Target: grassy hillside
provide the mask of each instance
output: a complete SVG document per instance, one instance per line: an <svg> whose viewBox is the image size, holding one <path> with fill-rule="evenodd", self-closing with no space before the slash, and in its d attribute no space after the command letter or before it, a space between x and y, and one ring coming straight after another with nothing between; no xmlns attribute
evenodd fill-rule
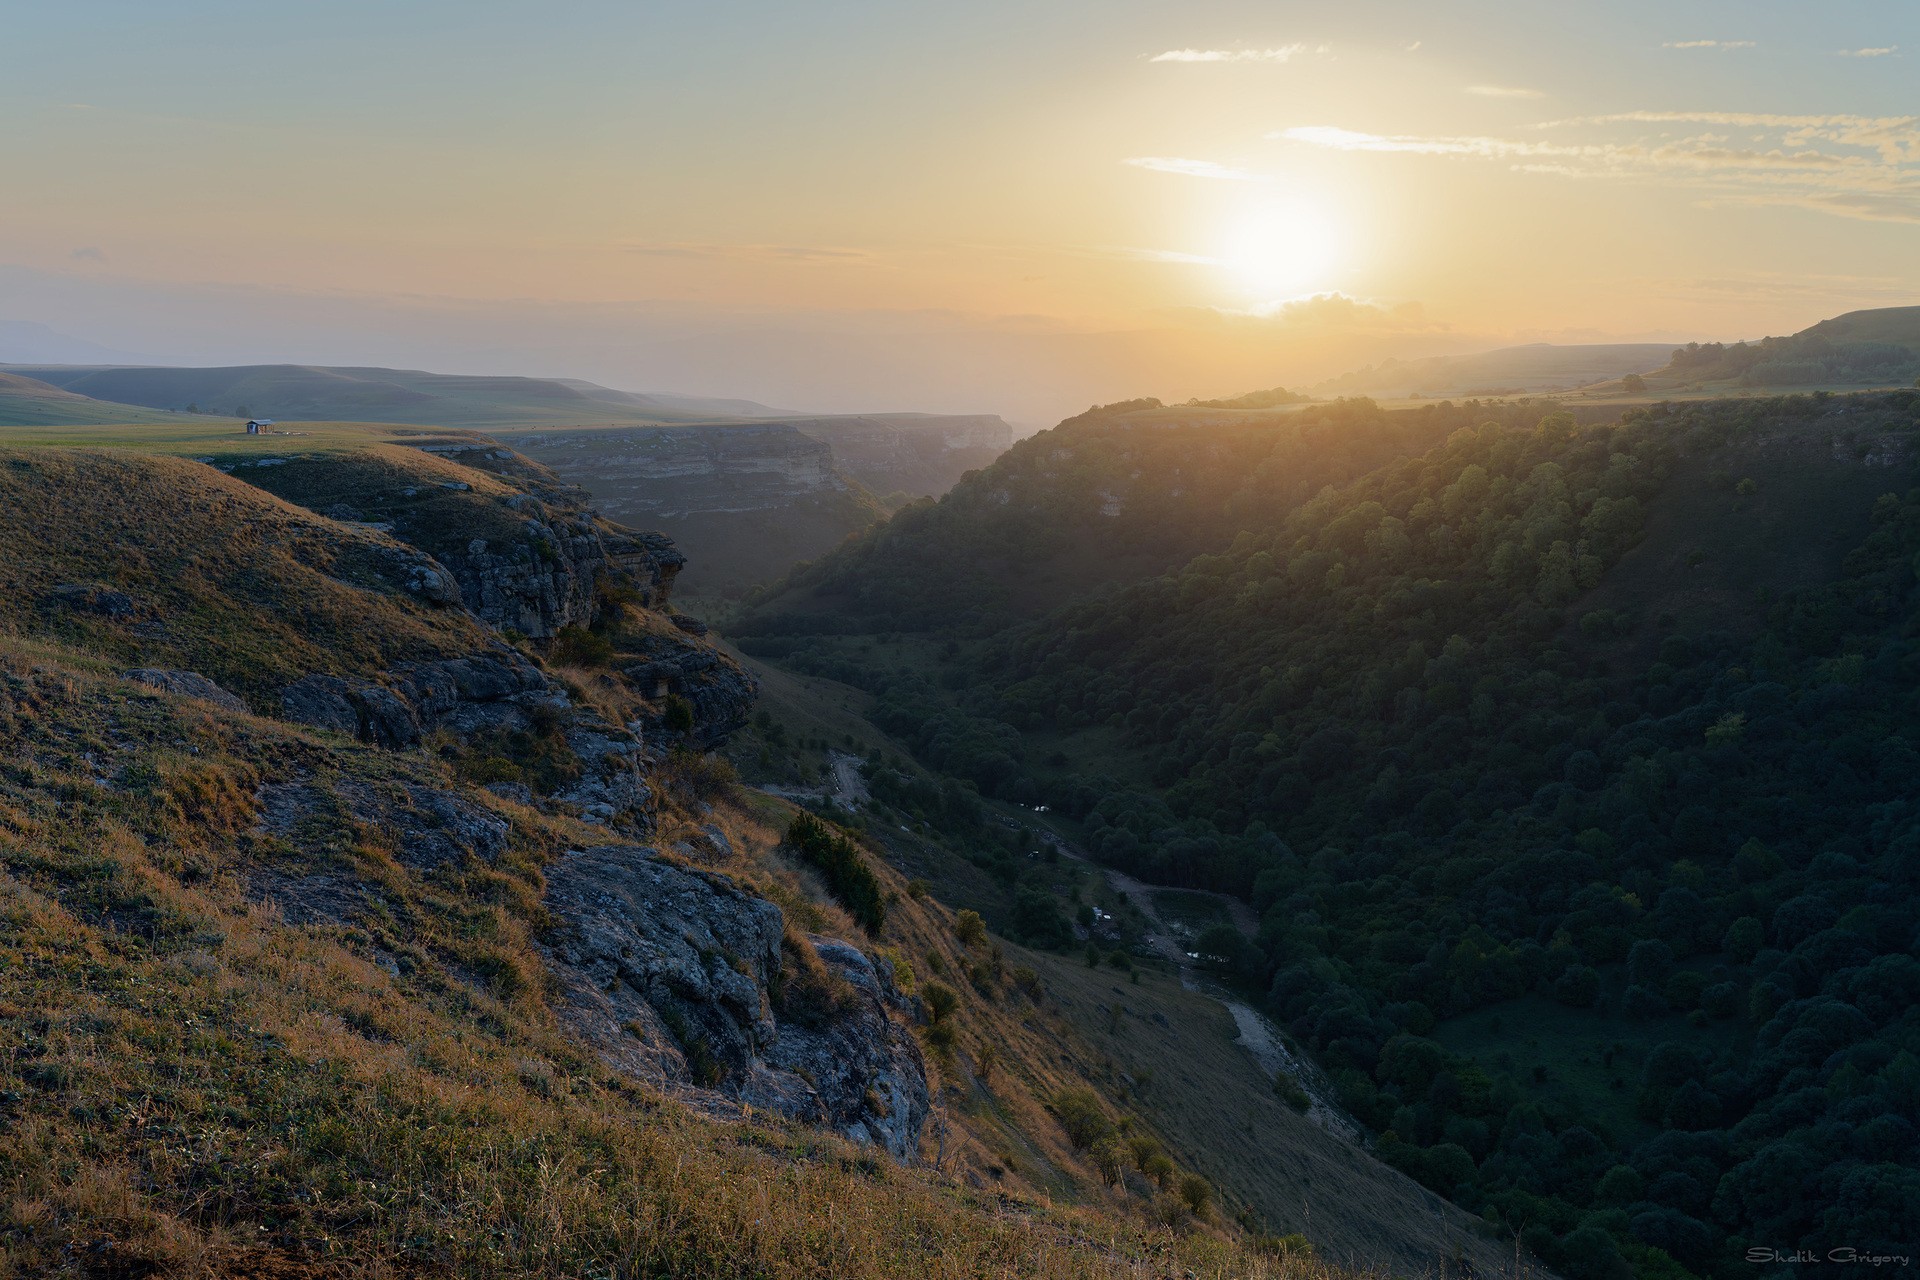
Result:
<svg viewBox="0 0 1920 1280"><path fill-rule="evenodd" d="M349 1276L722 1275L1333 1276L1290 1245L1259 1245L1187 1156L1135 1166L1113 1127L1130 1109L1045 977L906 882L885 844L854 834L883 899L885 919L856 924L837 887L786 838L791 806L730 787L725 770L659 732L641 754L652 799L645 839L667 866L780 906L790 934L772 999L780 1018L834 1019L845 1000L802 934L843 939L884 962L915 1000L935 1113L906 1162L682 1082L650 1083L580 1038L555 948L573 927L547 892L571 851L621 838L589 813L474 768L464 737L491 732L457 709L414 747L293 723L274 692L306 672L375 681L408 664L500 654L502 637L462 608L421 599L405 580L422 544L543 493L539 470L482 449L484 468L339 432L313 454L260 454L261 441L236 439L231 472L162 452L31 448L0 451L0 918L0 1271L13 1275ZM489 744L529 778L563 740L602 750L647 694L580 636L515 657L543 681L526 731ZM312 509L431 484L447 507L381 528ZM611 652L662 620L614 589L593 629ZM279 498L239 477L273 477Z"/></svg>
<svg viewBox="0 0 1920 1280"><path fill-rule="evenodd" d="M319 864L260 834L259 788L288 775L455 788L459 782L429 765L147 693L10 642L0 663L9 708L0 732L10 763L0 786L0 1035L11 1049L0 1069L12 1141L0 1157L4 1261L13 1274L376 1275L753 1274L1084 1276L1129 1275L1172 1260L1203 1275L1245 1274L1261 1265L1207 1229L1170 1232L1087 1189L1069 1144L1008 1065L988 1092L1037 1133L1023 1148L1032 1179L1085 1207L972 1193L954 1174L975 1162L960 1124L940 1168L898 1169L828 1135L762 1119L716 1123L613 1074L558 1025L539 953L541 867L582 836L532 811L467 793L512 824L511 850L498 861L425 874L398 863L378 832L345 822L302 830L302 848L336 850ZM253 895L262 874L377 885L379 911L350 925L297 924ZM734 873L778 893L780 869L743 864ZM920 941L934 926L908 923L895 941ZM743 842L757 827L737 813L727 819ZM957 1016L985 1030L998 1015L974 1011Z"/></svg>
<svg viewBox="0 0 1920 1280"><path fill-rule="evenodd" d="M1895 344L1920 350L1920 306L1862 309L1819 322L1803 332L1804 336L1839 341L1857 341Z"/></svg>
<svg viewBox="0 0 1920 1280"><path fill-rule="evenodd" d="M236 692L261 695L309 672L372 671L404 660L451 656L485 646L485 629L465 614L416 602L401 588L397 567L406 563L399 544L375 532L336 524L203 464L181 459L108 451L0 450L0 543L11 551L0 563L0 621L17 634L56 643L110 663L191 668Z"/></svg>
<svg viewBox="0 0 1920 1280"><path fill-rule="evenodd" d="M1753 343L1692 343L1673 352L1670 363L1647 380L1650 390L1690 388L1882 387L1911 386L1920 375L1920 306L1857 311L1827 320L1790 336L1765 338Z"/></svg>
<svg viewBox="0 0 1920 1280"><path fill-rule="evenodd" d="M640 423L709 419L715 413L678 400L668 403L575 381L523 377L437 374L414 370L290 365L257 365L214 368L143 366L18 366L16 372L98 400L159 409L293 420L355 420L489 429L538 423Z"/></svg>
<svg viewBox="0 0 1920 1280"><path fill-rule="evenodd" d="M1168 574L1054 608L1004 612L961 643L910 633L941 618L890 564L967 560L985 515L890 560L885 529L841 572L795 583L795 607L744 620L748 650L867 687L875 716L927 761L1003 798L1063 811L1098 855L1138 876L1241 894L1264 914L1257 943L1213 938L1217 963L1318 1054L1389 1162L1511 1230L1569 1275L1742 1274L1746 1244L1784 1238L1894 1246L1914 1234L1915 1014L1912 815L1904 761L1920 730L1907 689L1919 589L1914 395L1720 402L1630 411L1619 423L1581 427L1569 416L1465 430L1295 506L1245 511L1230 542ZM1061 501L1061 523L1097 527L1095 491ZM997 599L1018 599L1026 566L1009 555Z"/></svg>
<svg viewBox="0 0 1920 1280"><path fill-rule="evenodd" d="M90 399L38 380L11 373L0 372L0 430L27 424L42 424L52 426L73 426L108 423L163 422L166 416Z"/></svg>

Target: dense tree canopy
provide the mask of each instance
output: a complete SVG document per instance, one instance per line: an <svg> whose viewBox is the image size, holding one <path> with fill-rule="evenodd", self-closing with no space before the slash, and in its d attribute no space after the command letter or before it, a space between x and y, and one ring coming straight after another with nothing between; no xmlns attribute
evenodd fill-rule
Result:
<svg viewBox="0 0 1920 1280"><path fill-rule="evenodd" d="M1461 426L1424 448L1406 433L1396 457L1295 500L1228 502L1234 526L1176 571L1104 589L1032 618L1010 617L937 661L891 660L822 632L913 633L932 615L886 573L937 557L941 521L971 527L961 507L890 536L925 540L904 558L877 543L821 570L866 584L815 583L831 628L767 614L754 643L797 666L866 684L880 695L879 719L931 764L995 795L1065 808L1097 856L1146 879L1238 893L1264 914L1257 946L1220 956L1333 1074L1385 1160L1516 1231L1567 1275L1743 1274L1745 1247L1811 1241L1896 1252L1920 1237L1920 911L1920 698L1920 490L1914 490L1913 396L1794 398L1632 411L1619 423L1581 428L1569 415ZM1713 482L1737 516L1758 486L1739 471L1797 449L1776 509L1857 530L1855 549L1811 577L1749 593L1737 609L1680 614L1687 585L1651 580L1639 543L1701 538L1679 485ZM1559 1087L1548 1066L1504 1068L1514 1033L1490 1032L1508 1007L1566 1028L1591 1085ZM1369 407L1343 429L1390 436ZM1049 770L1035 743L1061 744Z"/></svg>

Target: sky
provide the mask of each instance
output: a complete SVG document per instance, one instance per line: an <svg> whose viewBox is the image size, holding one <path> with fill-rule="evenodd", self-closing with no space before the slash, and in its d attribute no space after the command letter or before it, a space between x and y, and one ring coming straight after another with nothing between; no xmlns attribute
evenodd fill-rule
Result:
<svg viewBox="0 0 1920 1280"><path fill-rule="evenodd" d="M1321 379L1373 360L1519 343L1731 339L1791 331L1846 309L1920 302L1920 9L1916 0L1469 1L1464 3L1060 0L885 1L332 0L327 5L194 0L12 0L0 57L0 321L47 326L73 347L166 362L364 363L591 377L630 389L740 396L806 409L990 411L1038 421L1134 394L1176 399Z"/></svg>

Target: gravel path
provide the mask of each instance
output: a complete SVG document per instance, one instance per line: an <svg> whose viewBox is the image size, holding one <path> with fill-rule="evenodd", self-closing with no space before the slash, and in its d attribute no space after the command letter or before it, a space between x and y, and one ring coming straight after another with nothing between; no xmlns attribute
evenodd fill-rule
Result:
<svg viewBox="0 0 1920 1280"><path fill-rule="evenodd" d="M1154 952L1176 965L1183 988L1206 996L1223 1005L1233 1018L1238 1032L1237 1040L1271 1081L1283 1073L1300 1085L1312 1101L1306 1117L1332 1135L1357 1144L1362 1140L1362 1128L1340 1108L1333 1086L1316 1064L1290 1051L1275 1025L1256 1009L1198 977L1190 959L1161 916L1155 901L1156 888L1118 871L1100 865L1060 837L1044 829L1038 832L1066 858L1089 865L1103 874L1111 888L1132 903L1155 928L1144 939ZM1221 902L1236 928L1250 940L1258 935L1258 918L1247 903L1228 895L1184 889Z"/></svg>

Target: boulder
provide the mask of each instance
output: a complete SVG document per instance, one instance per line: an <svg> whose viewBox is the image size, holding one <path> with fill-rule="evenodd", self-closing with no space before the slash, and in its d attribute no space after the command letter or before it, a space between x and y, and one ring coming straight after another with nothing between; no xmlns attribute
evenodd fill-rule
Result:
<svg viewBox="0 0 1920 1280"><path fill-rule="evenodd" d="M410 704L388 688L368 681L316 674L303 677L281 690L280 700L286 717L297 722L341 732L390 749L406 749L418 744L422 736L421 725Z"/></svg>

